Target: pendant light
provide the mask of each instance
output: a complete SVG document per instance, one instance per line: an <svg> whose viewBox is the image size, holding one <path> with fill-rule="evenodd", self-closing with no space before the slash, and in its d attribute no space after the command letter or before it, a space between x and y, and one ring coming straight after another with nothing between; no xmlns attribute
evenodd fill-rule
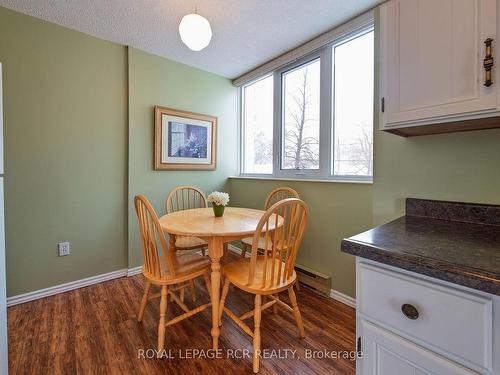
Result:
<svg viewBox="0 0 500 375"><path fill-rule="evenodd" d="M195 13L185 15L182 19L179 25L179 32L182 42L190 49L194 51L200 51L209 45L212 36L212 32L210 24L208 20L200 15L195 11Z"/></svg>

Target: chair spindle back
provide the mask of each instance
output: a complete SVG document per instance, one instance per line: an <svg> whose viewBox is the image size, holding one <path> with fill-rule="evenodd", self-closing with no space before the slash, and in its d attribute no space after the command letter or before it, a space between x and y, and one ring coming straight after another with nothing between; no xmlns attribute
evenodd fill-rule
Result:
<svg viewBox="0 0 500 375"><path fill-rule="evenodd" d="M167 215L169 213L183 210L197 208L204 208L208 207L206 197L204 193L199 189L195 187L191 186L179 186L174 189L169 193L165 205Z"/></svg>
<svg viewBox="0 0 500 375"><path fill-rule="evenodd" d="M289 198L296 198L300 199L299 193L295 190L291 188L287 187L280 187L271 191L268 195L265 202L265 210L269 209L272 205L282 200Z"/></svg>
<svg viewBox="0 0 500 375"><path fill-rule="evenodd" d="M175 265L164 234L158 219L156 212L148 200L144 195L139 195L134 198L136 212L138 217L141 242L143 251L144 263L143 272L149 276L160 278L163 276L160 262L161 260L159 252L162 251L167 265L169 274L175 277Z"/></svg>
<svg viewBox="0 0 500 375"><path fill-rule="evenodd" d="M248 283L251 286L254 282L257 259L263 262L262 288L271 288L287 281L292 277L295 265L297 253L300 246L307 222L308 216L308 207L305 202L297 198L289 198L277 202L268 209L259 222L253 237L252 252L250 263L250 269ZM259 242L259 238L263 238L264 242L263 255L258 255ZM280 219L282 220L282 225L279 225Z"/></svg>

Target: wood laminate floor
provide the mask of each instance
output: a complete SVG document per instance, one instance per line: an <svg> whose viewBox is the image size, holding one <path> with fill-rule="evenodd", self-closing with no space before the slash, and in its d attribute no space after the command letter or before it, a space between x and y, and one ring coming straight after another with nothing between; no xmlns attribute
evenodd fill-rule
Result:
<svg viewBox="0 0 500 375"><path fill-rule="evenodd" d="M136 312L142 293L142 275L131 277L126 277L8 308L9 348L9 362L10 374L228 374L252 374L252 358L238 358L251 351L251 339L228 318L224 317L220 340L222 359L204 359L202 355L212 355L210 330L211 324L210 309L167 329L166 345L172 358L157 359L148 357L156 347L159 312L159 299L149 301L142 324L136 321ZM306 339L299 339L292 315L282 309L275 315L270 308L263 313L261 331L263 355L271 357L262 359L260 374L355 374L355 361L344 358L325 358L325 352L337 351L340 356L347 355L343 351L355 351L355 311L343 304L301 288L298 298L305 326ZM249 310L254 303L251 296L232 287L227 300L227 306L239 313ZM208 296L201 280L197 281L198 303L208 301ZM169 307L169 318L182 312L173 302ZM306 358L308 353L314 353L323 358ZM197 348L201 358L188 358L196 355ZM186 302L191 304L188 292Z"/></svg>

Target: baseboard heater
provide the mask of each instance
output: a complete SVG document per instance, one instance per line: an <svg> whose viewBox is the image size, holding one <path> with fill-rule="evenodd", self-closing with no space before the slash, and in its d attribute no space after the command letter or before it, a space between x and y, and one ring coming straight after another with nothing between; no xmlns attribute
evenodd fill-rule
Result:
<svg viewBox="0 0 500 375"><path fill-rule="evenodd" d="M296 265L295 268L300 284L305 286L311 289L321 295L329 297L331 288L331 277L327 275L311 269L307 267L300 265Z"/></svg>

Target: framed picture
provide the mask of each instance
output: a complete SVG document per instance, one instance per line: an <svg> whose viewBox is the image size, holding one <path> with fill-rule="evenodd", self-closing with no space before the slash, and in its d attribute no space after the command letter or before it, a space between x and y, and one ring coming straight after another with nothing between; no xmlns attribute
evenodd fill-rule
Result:
<svg viewBox="0 0 500 375"><path fill-rule="evenodd" d="M155 134L154 157L154 170L214 170L216 167L216 153L217 119L216 117L182 111L164 107L155 106Z"/></svg>

